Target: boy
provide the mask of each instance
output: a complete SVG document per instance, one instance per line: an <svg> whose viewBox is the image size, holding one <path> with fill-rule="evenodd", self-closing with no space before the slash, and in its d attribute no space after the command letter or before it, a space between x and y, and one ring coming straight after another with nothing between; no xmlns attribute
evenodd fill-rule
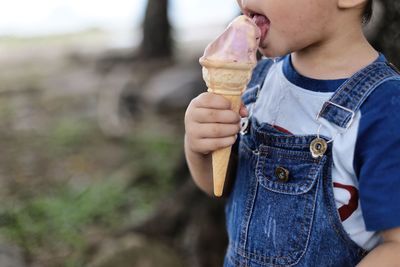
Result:
<svg viewBox="0 0 400 267"><path fill-rule="evenodd" d="M224 266L400 266L400 128L398 110L400 103L400 76L384 57L372 48L362 33L362 22L370 16L372 0L241 0L239 4L244 14L253 18L263 33L259 51L267 57L281 57L277 60L261 59L242 99L247 108L241 107L240 116L230 110L230 104L223 97L205 92L190 103L185 116L185 150L188 164L195 182L204 192L212 193L211 151L235 144L237 133L241 131L237 172L226 208L229 241ZM249 126L240 128L240 117L249 117Z"/></svg>

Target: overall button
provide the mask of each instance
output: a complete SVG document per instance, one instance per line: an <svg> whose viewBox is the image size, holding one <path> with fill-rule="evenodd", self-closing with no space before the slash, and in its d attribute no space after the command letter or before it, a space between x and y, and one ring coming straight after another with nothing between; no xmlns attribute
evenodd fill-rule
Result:
<svg viewBox="0 0 400 267"><path fill-rule="evenodd" d="M278 166L275 171L275 175L279 180L279 181L283 182L287 182L289 179L289 171L286 169L282 167Z"/></svg>
<svg viewBox="0 0 400 267"><path fill-rule="evenodd" d="M328 144L327 146L327 142L324 139L320 138L316 138L311 142L310 147L310 151L312 155L313 158L318 158L323 156L327 150Z"/></svg>

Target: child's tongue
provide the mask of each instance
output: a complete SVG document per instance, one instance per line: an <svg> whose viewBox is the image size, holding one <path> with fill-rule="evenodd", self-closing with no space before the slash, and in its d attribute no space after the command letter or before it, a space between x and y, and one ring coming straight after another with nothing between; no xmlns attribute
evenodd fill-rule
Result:
<svg viewBox="0 0 400 267"><path fill-rule="evenodd" d="M264 40L269 30L270 26L270 20L265 16L259 14L255 14L253 18L253 22L258 26L261 32L261 38L260 43Z"/></svg>

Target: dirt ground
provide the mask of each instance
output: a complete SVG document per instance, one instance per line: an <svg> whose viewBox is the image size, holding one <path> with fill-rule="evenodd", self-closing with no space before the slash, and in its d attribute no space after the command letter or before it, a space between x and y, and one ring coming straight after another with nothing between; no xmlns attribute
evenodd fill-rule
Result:
<svg viewBox="0 0 400 267"><path fill-rule="evenodd" d="M169 179L181 156L182 141L182 130L177 119L172 123L142 110L128 113L120 108L120 96L127 84L132 81L142 81L146 77L134 77L141 74L124 65L111 71L102 69L100 58L115 52L109 50L106 44L107 37L102 32L94 30L83 33L43 38L18 39L5 37L0 39L0 150L0 199L3 204L0 208L0 233L8 243L18 245L22 251L22 256L29 266L85 266L97 244L117 230L134 225L145 218L159 198L171 190ZM132 53L129 49L117 51L121 55Z"/></svg>

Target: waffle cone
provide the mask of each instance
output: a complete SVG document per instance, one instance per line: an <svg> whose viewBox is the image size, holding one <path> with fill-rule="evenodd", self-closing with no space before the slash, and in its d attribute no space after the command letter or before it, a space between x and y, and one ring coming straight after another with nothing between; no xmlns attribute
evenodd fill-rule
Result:
<svg viewBox="0 0 400 267"><path fill-rule="evenodd" d="M207 85L209 93L210 92L221 95L230 101L232 110L238 113L241 105L241 96L246 87L246 86L250 79L255 64L236 63L232 63L209 61L206 59L201 58L200 62L203 67L203 78ZM217 150L212 153L213 181L214 191L214 195L218 197L222 196L232 147L232 146Z"/></svg>
<svg viewBox="0 0 400 267"><path fill-rule="evenodd" d="M226 175L232 148L230 145L229 147L223 148L212 152L212 157L213 179L214 195L218 197L222 196L225 182ZM230 95L224 95L224 97L231 101L232 106L232 110L238 113L241 105L241 95L234 96Z"/></svg>

